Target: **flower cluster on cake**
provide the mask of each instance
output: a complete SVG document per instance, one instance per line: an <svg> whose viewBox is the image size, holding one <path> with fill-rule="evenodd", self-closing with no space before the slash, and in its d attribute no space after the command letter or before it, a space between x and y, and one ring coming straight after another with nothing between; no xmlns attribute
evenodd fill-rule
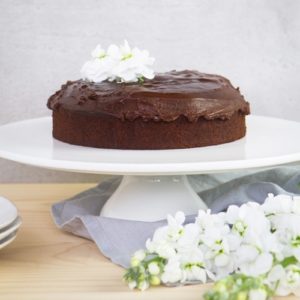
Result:
<svg viewBox="0 0 300 300"><path fill-rule="evenodd" d="M53 136L58 140L72 144L99 148L122 149L173 149L199 147L227 143L244 137L246 133L245 117L249 112L249 104L240 93L238 88L234 88L228 79L218 75L205 74L194 70L174 71L163 73L154 73L152 67L154 60L147 51L136 48L131 49L126 41L123 46L110 45L106 51L99 44L92 53L92 59L84 64L82 68L82 79L67 82L53 95L48 99L48 106L53 112Z"/></svg>

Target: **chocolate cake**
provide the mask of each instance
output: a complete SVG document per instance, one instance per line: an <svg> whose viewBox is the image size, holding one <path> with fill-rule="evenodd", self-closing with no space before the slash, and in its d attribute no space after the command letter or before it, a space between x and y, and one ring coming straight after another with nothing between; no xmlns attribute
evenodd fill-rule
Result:
<svg viewBox="0 0 300 300"><path fill-rule="evenodd" d="M136 83L119 83L106 81L98 83L94 83L86 80L69 81L48 100L48 107L53 110L53 137L67 143L91 147L121 149L172 149L198 147L227 143L244 137L246 133L245 115L249 114L249 104L240 93L238 88L234 88L228 79L221 76L201 73L197 71L184 70L157 74L154 79Z"/></svg>

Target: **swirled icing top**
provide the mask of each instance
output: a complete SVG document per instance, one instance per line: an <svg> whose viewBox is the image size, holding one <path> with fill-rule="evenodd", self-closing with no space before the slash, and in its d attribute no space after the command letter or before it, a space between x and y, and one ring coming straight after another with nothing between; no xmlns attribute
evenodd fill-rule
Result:
<svg viewBox="0 0 300 300"><path fill-rule="evenodd" d="M170 122L182 116L186 117L191 122L197 121L200 117L207 119L227 119L237 112L245 115L249 113L249 103L245 101L238 88L234 88L231 84L229 80L221 76L201 73L197 71L186 70L184 71L172 71L164 73L159 73L151 80L146 80L142 83L119 83L106 81L99 83L95 83L83 80L69 81L61 87L62 88L49 98L48 103L48 107L53 110L64 109L83 113L105 115L115 117L119 119L132 121L138 118L142 118L145 121L153 120Z"/></svg>

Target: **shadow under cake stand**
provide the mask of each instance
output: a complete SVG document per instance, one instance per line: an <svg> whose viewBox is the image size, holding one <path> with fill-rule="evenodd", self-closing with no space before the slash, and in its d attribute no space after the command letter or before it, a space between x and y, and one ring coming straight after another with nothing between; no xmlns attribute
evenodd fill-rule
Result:
<svg viewBox="0 0 300 300"><path fill-rule="evenodd" d="M199 209L206 208L205 204L201 201L188 182L186 175L193 174L202 174L267 167L293 162L300 161L300 123L274 118L251 115L247 117L247 136L237 141L221 145L197 148L168 150L127 150L101 149L70 145L56 140L52 138L52 122L51 117L32 119L0 126L0 157L30 165L47 168L74 172L119 175L124 175L121 183L115 192L107 201L101 212L101 216L125 219L147 221L154 221L165 218L167 214L174 214L178 209L190 215Z"/></svg>

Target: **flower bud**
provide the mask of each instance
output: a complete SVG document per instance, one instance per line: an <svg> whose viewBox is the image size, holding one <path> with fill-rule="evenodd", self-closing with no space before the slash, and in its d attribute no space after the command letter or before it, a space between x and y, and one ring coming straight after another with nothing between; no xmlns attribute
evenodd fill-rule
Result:
<svg viewBox="0 0 300 300"><path fill-rule="evenodd" d="M160 285L161 281L159 277L157 276L151 276L150 279L150 284L154 286L156 286Z"/></svg>
<svg viewBox="0 0 300 300"><path fill-rule="evenodd" d="M136 267L140 265L141 261L143 261L146 256L146 254L144 250L139 250L135 252L131 259L131 265L132 267Z"/></svg>
<svg viewBox="0 0 300 300"><path fill-rule="evenodd" d="M141 261L133 257L131 259L131 267L135 267L139 266L140 262Z"/></svg>
<svg viewBox="0 0 300 300"><path fill-rule="evenodd" d="M247 300L248 297L247 292L241 292L243 291L239 292L237 295L237 298L235 299L240 300Z"/></svg>

